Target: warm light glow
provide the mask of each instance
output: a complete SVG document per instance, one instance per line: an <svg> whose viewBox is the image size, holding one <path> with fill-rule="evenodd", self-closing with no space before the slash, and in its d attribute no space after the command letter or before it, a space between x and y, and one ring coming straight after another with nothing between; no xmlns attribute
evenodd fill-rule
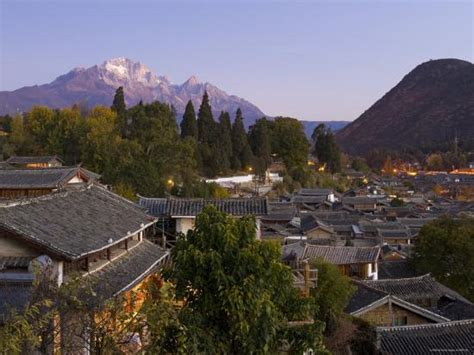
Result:
<svg viewBox="0 0 474 355"><path fill-rule="evenodd" d="M168 179L167 183L169 183L167 184L173 186L174 185L174 181L172 179Z"/></svg>
<svg viewBox="0 0 474 355"><path fill-rule="evenodd" d="M407 175L412 176L417 176L417 172L407 172Z"/></svg>
<svg viewBox="0 0 474 355"><path fill-rule="evenodd" d="M326 167L326 164L323 165L318 168L319 173L320 172L324 172Z"/></svg>

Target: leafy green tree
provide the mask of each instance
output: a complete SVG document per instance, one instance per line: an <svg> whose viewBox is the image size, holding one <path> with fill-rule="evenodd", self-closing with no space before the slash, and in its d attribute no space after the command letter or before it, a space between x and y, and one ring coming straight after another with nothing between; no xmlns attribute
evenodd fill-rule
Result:
<svg viewBox="0 0 474 355"><path fill-rule="evenodd" d="M236 117L232 127L232 135L233 155L231 165L233 170L239 170L249 168L252 160L252 154L243 122L242 112L239 107L236 112Z"/></svg>
<svg viewBox="0 0 474 355"><path fill-rule="evenodd" d="M419 234L415 245L413 261L415 267L422 273L431 273L438 281L455 290L470 300L474 302L474 219L465 217L458 219L445 216L423 226Z"/></svg>
<svg viewBox="0 0 474 355"><path fill-rule="evenodd" d="M184 116L183 114L183 119L180 125L181 131L181 137L184 138L189 136L195 138L197 141L198 137L198 133L196 117L194 107L191 100L189 100L186 106Z"/></svg>
<svg viewBox="0 0 474 355"><path fill-rule="evenodd" d="M351 283L350 279L342 274L335 265L331 264L320 259L310 261L318 271L318 283L316 288L312 289L311 294L314 299L317 306L315 317L326 322L326 334L331 333L337 326L337 319L342 313L355 290Z"/></svg>
<svg viewBox="0 0 474 355"><path fill-rule="evenodd" d="M314 130L312 135L312 139L314 143L313 154L317 157L320 162L325 164L330 172L335 173L341 171L341 155L340 150L336 142L333 134L329 128L326 128L324 124L319 124Z"/></svg>
<svg viewBox="0 0 474 355"><path fill-rule="evenodd" d="M301 299L298 292L293 286L291 270L280 262L280 247L276 244L257 241L255 237L255 218L245 217L237 220L209 206L197 217L195 229L178 238L176 246L172 252L174 264L166 276L176 284L176 299L182 303L179 319L184 331L188 350L193 353L224 353L229 354L276 353L283 341L288 341L290 352L299 353L309 348L322 349L319 323L290 327L290 321L308 320L311 310L309 299Z"/></svg>
<svg viewBox="0 0 474 355"><path fill-rule="evenodd" d="M272 150L285 164L288 170L290 170L294 167L303 167L307 165L307 162L309 150L309 145L305 135L303 126L299 121L293 118L285 117L277 117L270 126Z"/></svg>

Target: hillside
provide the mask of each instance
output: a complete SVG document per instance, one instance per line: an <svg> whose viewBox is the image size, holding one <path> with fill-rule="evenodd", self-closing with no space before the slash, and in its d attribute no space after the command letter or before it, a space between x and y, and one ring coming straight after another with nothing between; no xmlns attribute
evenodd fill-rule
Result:
<svg viewBox="0 0 474 355"><path fill-rule="evenodd" d="M418 66L404 77L402 81L398 84L353 122L338 132L336 136L344 151L356 155L365 155L372 149L381 148L393 150L431 146L450 140L457 136L461 141L474 138L474 65L466 61L455 59L441 59L426 62Z"/></svg>

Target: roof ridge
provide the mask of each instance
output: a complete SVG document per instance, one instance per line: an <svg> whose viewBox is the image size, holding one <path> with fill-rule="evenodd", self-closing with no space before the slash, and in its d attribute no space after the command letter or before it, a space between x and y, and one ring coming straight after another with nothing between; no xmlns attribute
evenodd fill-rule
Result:
<svg viewBox="0 0 474 355"><path fill-rule="evenodd" d="M428 273L423 275L417 276L404 278L390 279L372 280L361 280L361 282L380 283L385 282L389 283L388 282L400 281L411 280L419 279L420 280L426 277L430 277L430 278L435 280L436 281L431 275L431 273Z"/></svg>
<svg viewBox="0 0 474 355"><path fill-rule="evenodd" d="M450 321L438 323L431 323L423 324L411 325L392 327L377 327L376 329L378 332L383 331L387 331L391 332L396 331L410 331L415 329L438 328L449 327L457 325L474 324L474 319L466 319L464 320Z"/></svg>
<svg viewBox="0 0 474 355"><path fill-rule="evenodd" d="M80 192L84 191L92 185L82 186L74 190L63 190L54 192L36 197L22 198L11 200L0 201L0 208L8 208L17 206L28 205L41 202L42 201L47 201L68 196L71 193Z"/></svg>

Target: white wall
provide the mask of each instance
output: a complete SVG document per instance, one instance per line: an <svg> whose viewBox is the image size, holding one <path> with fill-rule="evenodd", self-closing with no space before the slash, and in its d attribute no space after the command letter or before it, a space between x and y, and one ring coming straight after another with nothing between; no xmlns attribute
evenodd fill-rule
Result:
<svg viewBox="0 0 474 355"><path fill-rule="evenodd" d="M194 228L195 218L176 218L176 232L179 233L181 232L185 234L190 230Z"/></svg>

